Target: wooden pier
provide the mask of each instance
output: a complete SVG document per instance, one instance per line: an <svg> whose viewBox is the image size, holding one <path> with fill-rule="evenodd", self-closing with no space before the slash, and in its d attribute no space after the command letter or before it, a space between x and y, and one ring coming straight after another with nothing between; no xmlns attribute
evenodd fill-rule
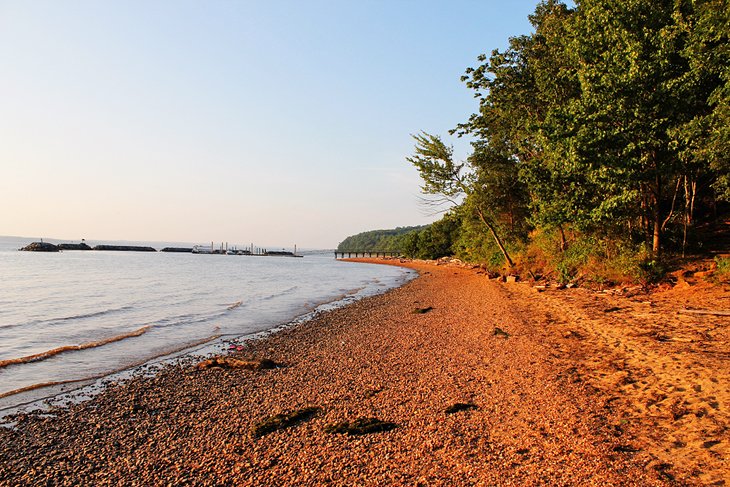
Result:
<svg viewBox="0 0 730 487"><path fill-rule="evenodd" d="M368 258L377 257L375 258L384 257L400 257L402 252L398 251L379 251L375 250L371 251L357 251L353 250L347 251L337 251L337 249L334 253L335 255L335 259L342 258Z"/></svg>

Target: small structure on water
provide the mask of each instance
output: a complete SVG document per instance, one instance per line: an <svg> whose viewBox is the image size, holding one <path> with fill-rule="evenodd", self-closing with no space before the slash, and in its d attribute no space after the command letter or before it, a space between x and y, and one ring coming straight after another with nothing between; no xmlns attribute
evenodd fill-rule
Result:
<svg viewBox="0 0 730 487"><path fill-rule="evenodd" d="M393 251L371 250L334 250L335 259L343 258L341 259L348 258L372 258L374 257L379 258L382 256L383 258L388 257L401 257L402 255L400 251Z"/></svg>

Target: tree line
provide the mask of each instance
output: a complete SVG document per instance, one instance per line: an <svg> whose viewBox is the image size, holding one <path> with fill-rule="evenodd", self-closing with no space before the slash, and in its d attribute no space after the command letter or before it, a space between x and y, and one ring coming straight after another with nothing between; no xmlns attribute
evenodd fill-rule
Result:
<svg viewBox="0 0 730 487"><path fill-rule="evenodd" d="M337 247L337 252L360 251L400 252L402 245L402 238L406 235L412 233L416 233L425 228L425 226L413 226L409 227L399 227L395 229L366 231L345 238Z"/></svg>
<svg viewBox="0 0 730 487"><path fill-rule="evenodd" d="M443 240L441 247L464 258L506 265L540 265L558 272L562 262L632 261L637 267L657 265L663 253L678 255L695 250L702 244L696 229L723 214L730 199L730 9L727 0L579 0L573 8L557 0L540 1L530 18L533 33L510 38L508 48L479 56L477 66L467 68L462 80L478 102L477 111L450 132L451 136L471 138L471 152L464 161L454 161L453 149L441 136L424 132L414 135L415 151L407 160L420 172L427 204L447 214L429 230ZM426 254L417 242L427 229L421 229L402 242L408 252Z"/></svg>

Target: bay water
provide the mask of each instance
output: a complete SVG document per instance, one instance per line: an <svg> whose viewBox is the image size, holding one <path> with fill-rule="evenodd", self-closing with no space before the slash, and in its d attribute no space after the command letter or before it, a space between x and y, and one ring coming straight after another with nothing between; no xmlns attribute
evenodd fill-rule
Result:
<svg viewBox="0 0 730 487"><path fill-rule="evenodd" d="M329 303L346 301L383 292L413 277L413 272L398 267L336 261L332 252L307 252L303 258L172 253L107 251L19 252L18 248L30 243L32 239L0 236L0 412L15 408L30 397L36 399L60 384L80 384L172 354L247 337L279 326ZM134 242L160 249L165 243ZM117 242L86 242L91 245Z"/></svg>

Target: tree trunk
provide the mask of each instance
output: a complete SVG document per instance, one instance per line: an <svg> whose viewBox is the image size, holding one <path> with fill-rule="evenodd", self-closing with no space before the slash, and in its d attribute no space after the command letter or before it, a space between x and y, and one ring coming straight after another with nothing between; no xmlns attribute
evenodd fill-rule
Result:
<svg viewBox="0 0 730 487"><path fill-rule="evenodd" d="M655 179L655 187L653 188L654 198L652 211L653 227L653 237L652 250L655 256L659 256L661 248L661 227L662 225L660 208L661 196L661 181L659 173L657 171Z"/></svg>
<svg viewBox="0 0 730 487"><path fill-rule="evenodd" d="M662 223L661 227L661 231L664 231L667 225L671 219L674 213L675 205L682 178L681 175L677 180L677 182L669 213Z"/></svg>
<svg viewBox="0 0 730 487"><path fill-rule="evenodd" d="M648 233L649 224L648 213L648 209L649 205L648 202L649 196L647 195L648 191L645 184L640 185L641 201L641 215L640 228L643 233Z"/></svg>
<svg viewBox="0 0 730 487"><path fill-rule="evenodd" d="M683 258L686 256L687 230L692 218L691 213L691 199L688 180L688 176L686 174L684 177L684 183L685 203L683 219L683 230L682 253Z"/></svg>
<svg viewBox="0 0 730 487"><path fill-rule="evenodd" d="M477 208L477 212L481 220L489 230L502 253L506 261L511 268L514 264L503 244L501 240L495 230L493 225L486 219L481 209Z"/></svg>

